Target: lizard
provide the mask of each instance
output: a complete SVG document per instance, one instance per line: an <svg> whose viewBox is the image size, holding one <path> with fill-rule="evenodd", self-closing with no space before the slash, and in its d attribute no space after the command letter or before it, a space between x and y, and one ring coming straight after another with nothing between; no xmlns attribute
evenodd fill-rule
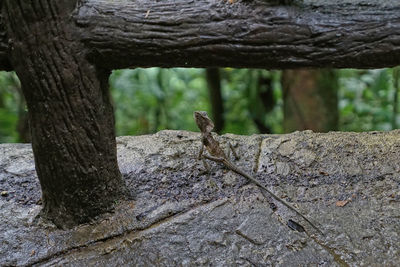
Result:
<svg viewBox="0 0 400 267"><path fill-rule="evenodd" d="M301 213L287 202L273 193L273 192L268 189L259 181L255 178L242 170L230 161L221 147L218 141L214 139L211 133L214 127L214 122L210 119L205 111L194 111L194 119L197 125L201 132L202 145L198 156L199 160L204 158L212 161L221 163L229 169L234 172L244 177L252 182L272 196L276 200L294 212L301 217L306 221L316 230L323 235L323 232L310 221L306 216ZM204 146L209 154L209 155L204 154Z"/></svg>

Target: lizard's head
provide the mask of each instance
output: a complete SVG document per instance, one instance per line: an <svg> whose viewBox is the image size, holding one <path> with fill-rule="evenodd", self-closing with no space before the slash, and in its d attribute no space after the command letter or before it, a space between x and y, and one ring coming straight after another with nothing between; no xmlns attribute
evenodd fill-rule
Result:
<svg viewBox="0 0 400 267"><path fill-rule="evenodd" d="M207 112L203 111L195 111L194 114L194 119L198 127L201 131L202 132L211 132L214 127L214 124L210 118L208 117Z"/></svg>

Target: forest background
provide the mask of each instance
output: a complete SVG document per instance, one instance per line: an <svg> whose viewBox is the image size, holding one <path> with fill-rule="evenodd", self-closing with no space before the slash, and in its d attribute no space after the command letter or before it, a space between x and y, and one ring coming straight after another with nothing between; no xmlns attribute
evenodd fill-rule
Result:
<svg viewBox="0 0 400 267"><path fill-rule="evenodd" d="M221 129L217 132L224 133L247 134L264 133L281 133L293 131L284 125L290 115L285 108L285 101L288 101L283 84L290 73L285 75L285 71L271 71L256 69L189 69L177 68L169 69L155 68L139 69L115 70L110 77L110 89L114 104L117 136L149 134L165 129L173 129L197 131L192 116L194 110L206 110L214 117L220 111ZM330 70L335 76L322 76L317 86L328 83L334 92L317 97L335 98L334 104L338 108L330 108L330 116L337 117L337 123L328 130L353 131L357 132L377 130L382 131L396 129L400 123L398 96L399 84L399 67L374 70L356 70L352 69ZM0 143L30 142L26 105L22 95L19 81L14 72L0 72ZM219 90L222 98L215 104L215 90ZM217 89L212 89L213 77L218 83ZM309 102L301 107L315 109ZM219 111L212 108L212 104L220 106ZM318 109L310 112L319 113ZM302 126L298 129L310 128Z"/></svg>

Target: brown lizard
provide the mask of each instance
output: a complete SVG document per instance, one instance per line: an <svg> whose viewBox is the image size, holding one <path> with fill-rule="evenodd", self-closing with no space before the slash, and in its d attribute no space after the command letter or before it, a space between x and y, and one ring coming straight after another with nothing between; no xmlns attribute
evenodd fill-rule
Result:
<svg viewBox="0 0 400 267"><path fill-rule="evenodd" d="M294 212L300 216L306 221L315 229L322 234L324 233L317 227L307 218L288 203L279 197L269 190L256 179L250 175L240 169L235 165L229 161L225 153L221 147L220 148L219 142L214 139L211 133L214 127L214 124L205 111L194 111L194 118L197 125L201 132L202 138L202 146L199 154L199 158L205 158L212 161L219 162L223 164L228 168L238 174L246 178L267 192L275 199ZM205 146L210 155L203 154Z"/></svg>

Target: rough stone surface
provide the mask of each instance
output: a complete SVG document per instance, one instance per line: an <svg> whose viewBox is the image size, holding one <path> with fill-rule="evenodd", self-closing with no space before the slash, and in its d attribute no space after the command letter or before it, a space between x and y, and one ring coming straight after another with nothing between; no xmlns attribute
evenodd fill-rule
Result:
<svg viewBox="0 0 400 267"><path fill-rule="evenodd" d="M199 134L181 131L163 131L154 135L117 138L119 166L135 200L118 203L114 213L105 215L89 224L65 231L56 229L52 224L36 217L40 209L40 187L35 171L30 145L14 144L0 144L0 192L8 191L0 196L0 266L40 265L45 266L141 266L146 265L169 266L317 266L394 266L400 264L400 182L399 173L400 131L361 133L338 133L318 134L307 131L284 135L255 135L250 137L227 135L220 138L221 142L232 141L237 144L237 151L241 156L236 165L251 173L277 194L294 205L320 227L326 235L317 234L307 223L239 176L215 163L209 163L210 171L205 173L203 164L196 159L200 145ZM307 232L297 232L288 227L289 218L305 228Z"/></svg>

